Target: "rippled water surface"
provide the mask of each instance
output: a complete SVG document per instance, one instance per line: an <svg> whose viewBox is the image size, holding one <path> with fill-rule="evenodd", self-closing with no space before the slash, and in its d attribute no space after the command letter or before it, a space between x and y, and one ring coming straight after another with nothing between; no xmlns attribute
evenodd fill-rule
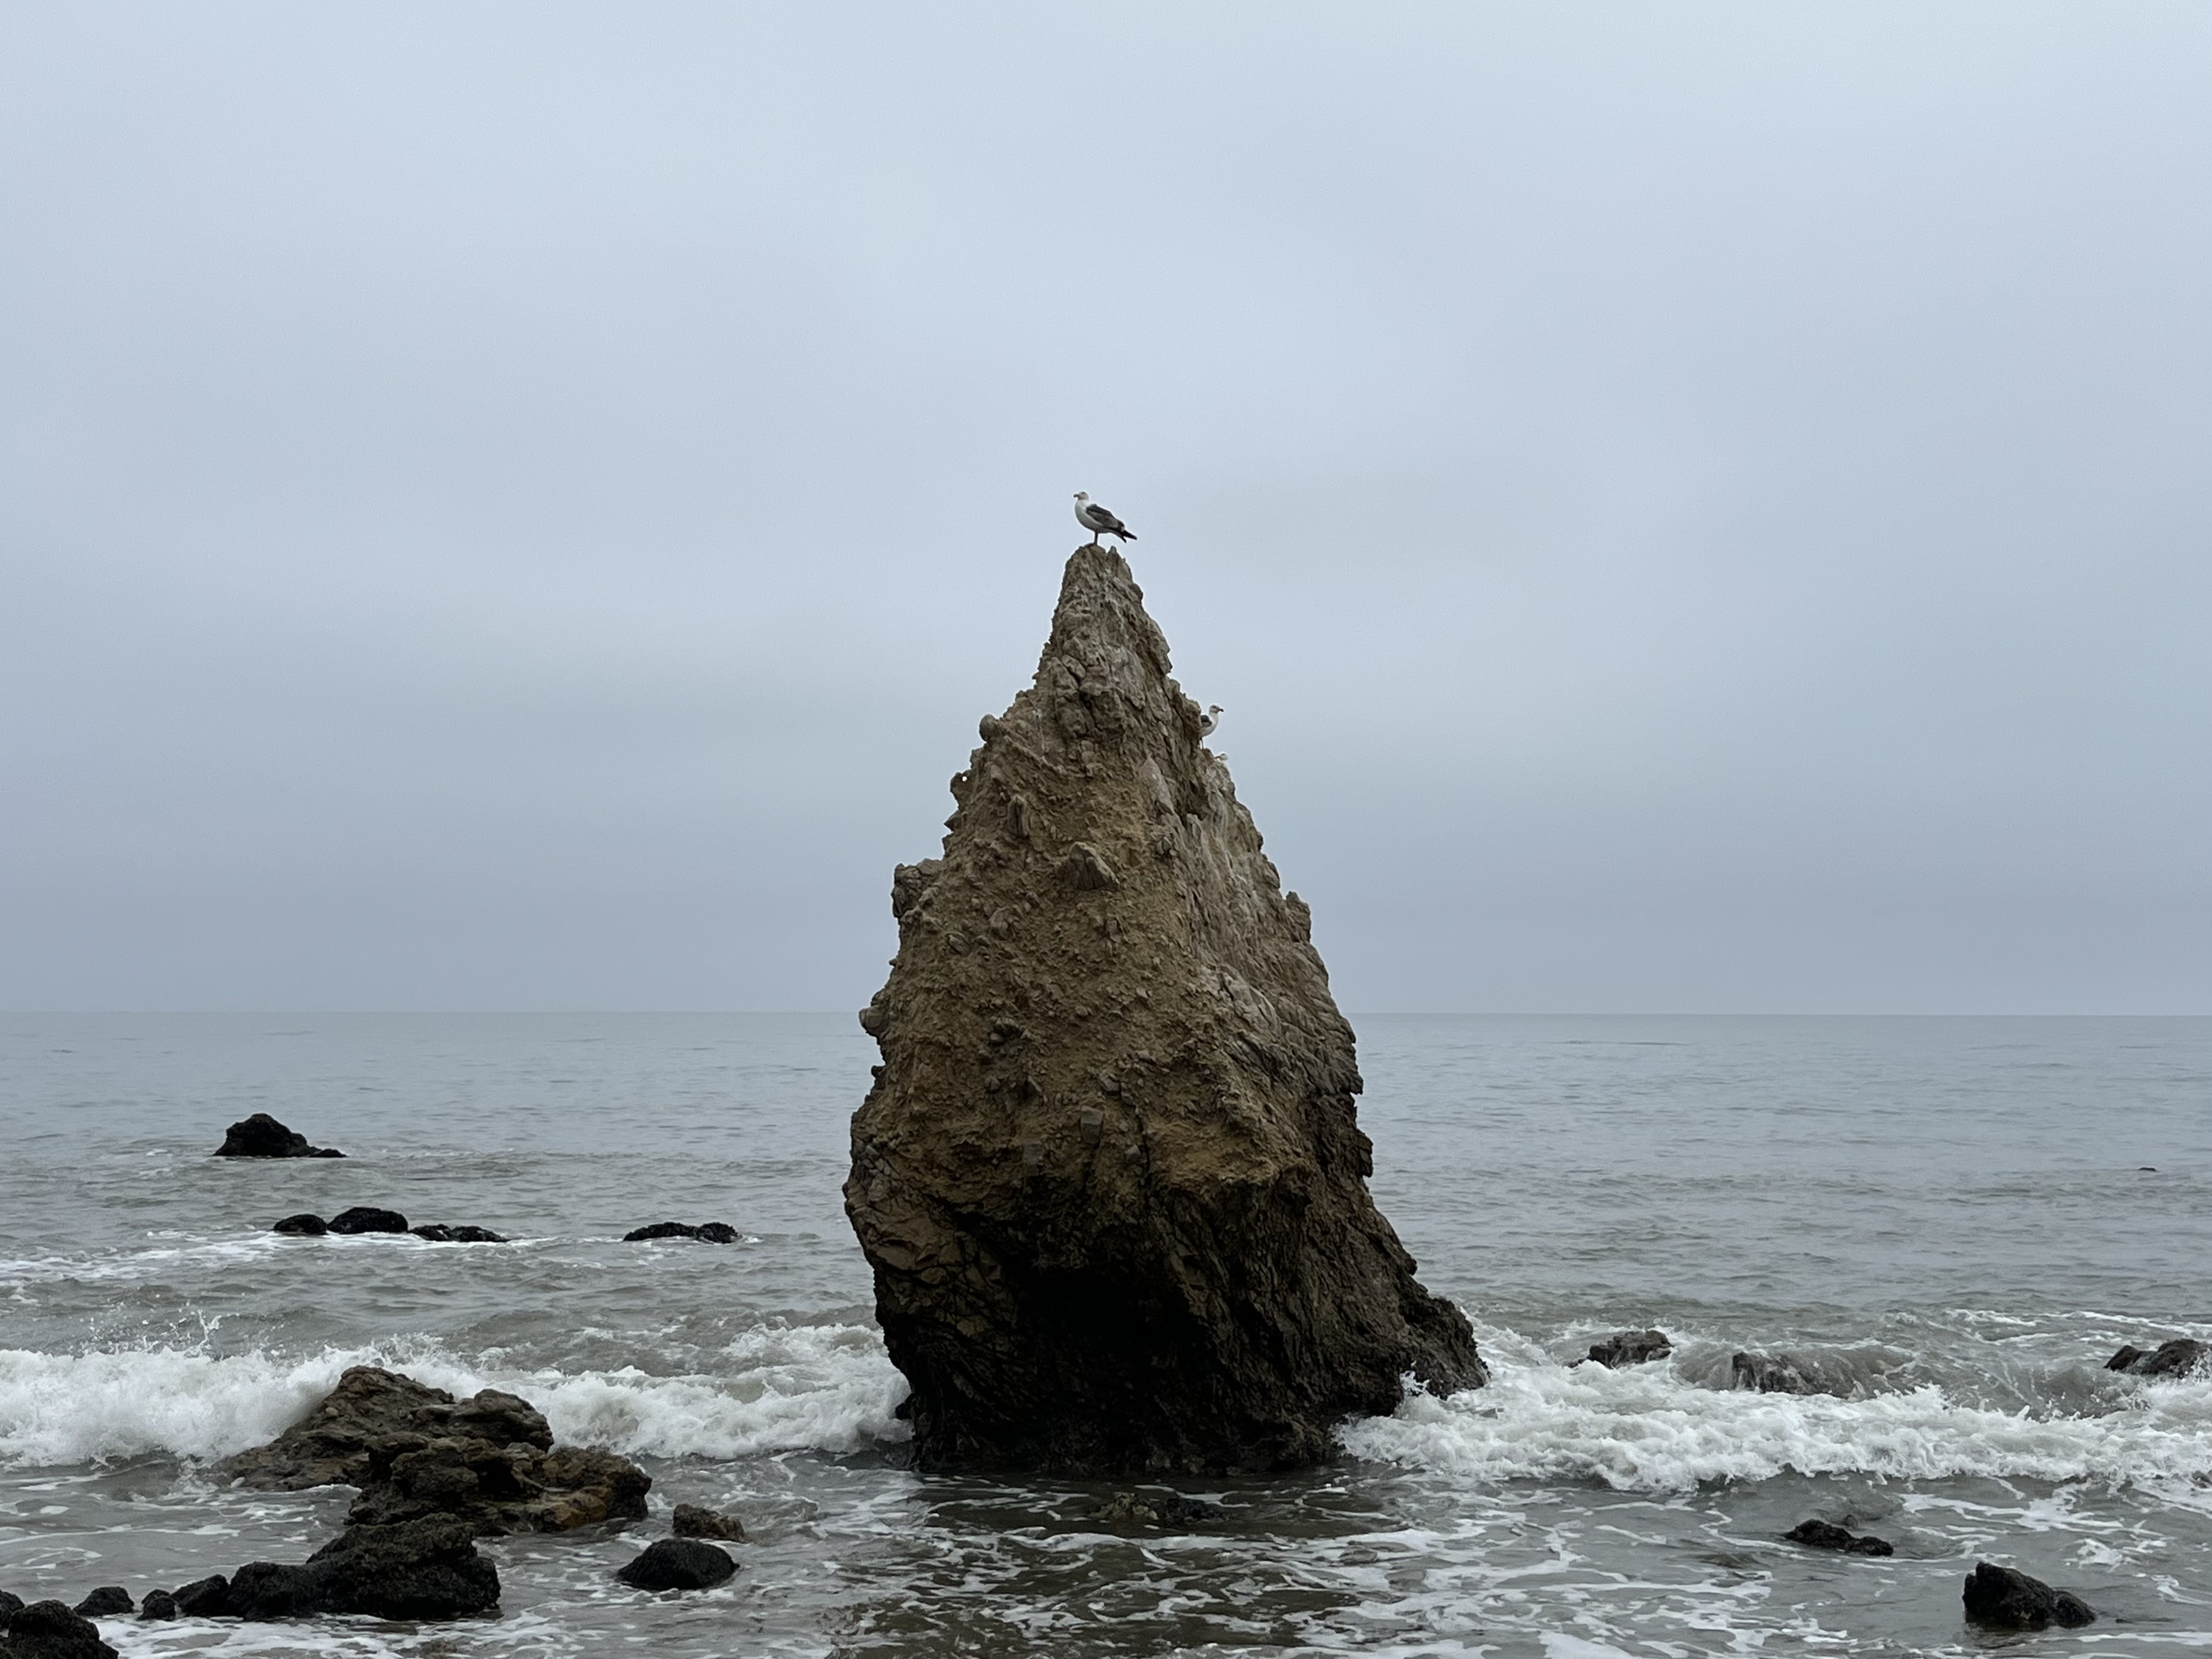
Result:
<svg viewBox="0 0 2212 1659"><path fill-rule="evenodd" d="M30 1599L119 1582L137 1595L258 1559L298 1559L333 1532L349 1493L245 1494L209 1480L206 1462L270 1437L309 1407L347 1364L372 1359L459 1392L496 1383L529 1396L562 1436L635 1455L654 1475L653 1518L625 1532L489 1542L506 1591L498 1619L423 1628L350 1620L274 1626L103 1624L125 1655L595 1656L1337 1654L1595 1657L1720 1654L2166 1654L2212 1649L2212 1380L2148 1383L2101 1369L2120 1342L2212 1334L2212 1020L1761 1020L1370 1018L1359 1021L1377 1197L1437 1289L1468 1309L1496 1374L1492 1388L1345 1427L1340 1462L1300 1476L1185 1485L1228 1513L1193 1531L1115 1532L1091 1517L1112 1486L922 1477L906 1468L899 1380L872 1328L867 1273L839 1209L847 1123L874 1054L848 1017L9 1017L0 1024L0 1586ZM682 1500L734 1509L752 1534L729 1585L686 1598L631 1594L609 1576ZM2103 1615L2088 1631L1986 1639L1960 1624L1958 1583L1977 1557L2017 1565L2084 1595ZM270 1235L277 1217L359 1203L510 1234L507 1247ZM270 1110L347 1159L246 1163L207 1158L228 1121ZM1730 1390L1730 1353L1787 1349L1835 1392L1800 1397ZM1618 1373L1575 1362L1597 1334L1657 1323L1676 1338L1670 1360ZM1778 1535L1815 1515L1892 1539L1889 1560L1810 1555ZM665 1218L734 1223L740 1244L621 1244L628 1228Z"/></svg>

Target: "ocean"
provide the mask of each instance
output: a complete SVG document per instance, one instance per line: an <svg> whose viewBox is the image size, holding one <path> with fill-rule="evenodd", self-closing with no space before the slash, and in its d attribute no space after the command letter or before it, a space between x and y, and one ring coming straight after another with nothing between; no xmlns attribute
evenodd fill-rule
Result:
<svg viewBox="0 0 2212 1659"><path fill-rule="evenodd" d="M1364 1655L1603 1659L1702 1655L2161 1655L2212 1649L2212 1379L2151 1382L2102 1368L2118 1346L2212 1332L2212 1019L1357 1017L1377 1200L1436 1290L1467 1310L1495 1376L1490 1388L1343 1426L1338 1460L1300 1474L1175 1483L1226 1514L1187 1528L1117 1533L1091 1511L1131 1484L920 1475L908 1468L898 1377L873 1330L869 1275L840 1209L848 1125L875 1054L850 1016L22 1016L0 1017L0 1589L73 1601L106 1583L140 1595L258 1559L297 1561L335 1531L350 1493L226 1490L209 1462L277 1433L353 1363L379 1363L459 1393L501 1386L537 1403L562 1437L632 1455L653 1475L653 1518L623 1532L488 1541L505 1588L499 1617L440 1626L102 1622L124 1656L972 1656ZM734 1510L751 1534L728 1585L682 1597L629 1592L611 1576L684 1500ZM1979 1558L2014 1565L2084 1596L2101 1616L2088 1630L1991 1639L1961 1624L1960 1581ZM507 1247L270 1234L277 1217L361 1203L512 1235ZM348 1158L260 1163L209 1158L229 1121L259 1109ZM1802 1396L1729 1389L1735 1351L1790 1352L1838 1392ZM1577 1362L1599 1335L1653 1324L1675 1340L1669 1359L1620 1372ZM1836 1558L1781 1541L1810 1516L1889 1538L1893 1558ZM732 1223L741 1243L623 1244L625 1230L663 1218Z"/></svg>

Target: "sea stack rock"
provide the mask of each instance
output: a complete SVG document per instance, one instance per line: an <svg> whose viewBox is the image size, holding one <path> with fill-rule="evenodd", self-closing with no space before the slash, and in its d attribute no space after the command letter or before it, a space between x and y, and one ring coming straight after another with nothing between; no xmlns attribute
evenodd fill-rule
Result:
<svg viewBox="0 0 2212 1659"><path fill-rule="evenodd" d="M1322 1459L1341 1418L1394 1410L1408 1371L1440 1394L1487 1380L1465 1316L1417 1283L1410 1257L1367 1193L1372 1148L1356 1122L1354 1036L1334 1003L1302 901L1285 894L1222 760L1201 747L1201 712L1170 676L1169 652L1121 556L1091 544L1072 556L1034 684L980 727L983 742L958 775L942 857L896 869L891 896L901 942L888 981L860 1017L884 1062L854 1121L847 1211L874 1272L878 1312L890 1356L913 1385L908 1412L921 1468L994 1467L1089 1474L1283 1468Z"/></svg>

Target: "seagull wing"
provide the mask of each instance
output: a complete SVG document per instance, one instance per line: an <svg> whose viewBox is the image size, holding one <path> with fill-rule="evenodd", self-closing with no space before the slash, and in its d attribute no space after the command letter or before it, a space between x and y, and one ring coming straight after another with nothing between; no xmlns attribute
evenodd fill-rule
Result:
<svg viewBox="0 0 2212 1659"><path fill-rule="evenodd" d="M1091 503L1085 508L1086 516L1099 531L1121 534L1126 534L1126 527L1115 514L1097 503Z"/></svg>

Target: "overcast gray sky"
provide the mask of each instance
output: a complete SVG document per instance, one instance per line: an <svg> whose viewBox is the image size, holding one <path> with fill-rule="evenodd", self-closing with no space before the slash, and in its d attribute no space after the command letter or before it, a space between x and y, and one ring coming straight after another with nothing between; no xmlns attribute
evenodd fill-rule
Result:
<svg viewBox="0 0 2212 1659"><path fill-rule="evenodd" d="M1085 488L1136 526L1133 560L1189 690L1230 710L1218 738L1352 1010L2212 1012L2212 9L2200 3L904 6L0 4L0 1006L20 1008L842 1008L865 1002L890 950L890 867L932 853L976 721L1028 681Z"/></svg>

